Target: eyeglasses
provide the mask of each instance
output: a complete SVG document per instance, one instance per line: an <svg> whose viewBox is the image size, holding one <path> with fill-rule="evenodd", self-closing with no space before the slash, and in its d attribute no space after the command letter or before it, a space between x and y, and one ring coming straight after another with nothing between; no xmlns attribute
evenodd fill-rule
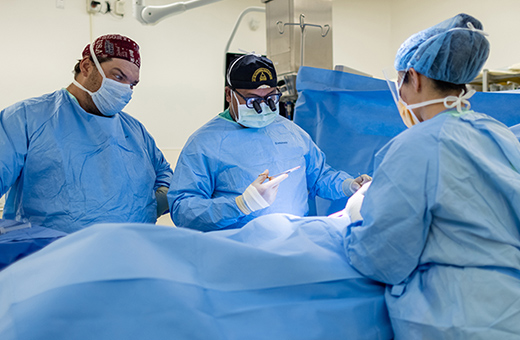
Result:
<svg viewBox="0 0 520 340"><path fill-rule="evenodd" d="M276 111L277 107L275 106L278 104L282 94L278 89L276 93L269 94L264 97L257 96L253 97L246 97L241 94L235 89L233 91L238 94L241 98L245 100L246 107L253 109L259 114L262 112L261 103L264 102L267 104L272 111Z"/></svg>

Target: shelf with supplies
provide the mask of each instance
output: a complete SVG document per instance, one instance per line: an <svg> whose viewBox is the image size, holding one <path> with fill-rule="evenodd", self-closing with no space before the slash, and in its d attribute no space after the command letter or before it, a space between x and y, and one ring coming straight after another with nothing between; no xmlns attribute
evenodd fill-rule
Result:
<svg viewBox="0 0 520 340"><path fill-rule="evenodd" d="M506 70L492 70L484 69L473 81L469 83L470 87L478 91L486 92L503 91L509 91L520 92L520 65L516 65Z"/></svg>

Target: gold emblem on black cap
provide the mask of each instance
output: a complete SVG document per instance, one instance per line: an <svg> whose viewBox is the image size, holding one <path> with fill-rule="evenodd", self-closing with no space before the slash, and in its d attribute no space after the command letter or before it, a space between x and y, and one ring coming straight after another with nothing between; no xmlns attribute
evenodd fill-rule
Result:
<svg viewBox="0 0 520 340"><path fill-rule="evenodd" d="M252 82L265 81L274 79L273 78L272 73L266 68L258 68L254 73L251 79ZM268 78L269 76L269 80Z"/></svg>

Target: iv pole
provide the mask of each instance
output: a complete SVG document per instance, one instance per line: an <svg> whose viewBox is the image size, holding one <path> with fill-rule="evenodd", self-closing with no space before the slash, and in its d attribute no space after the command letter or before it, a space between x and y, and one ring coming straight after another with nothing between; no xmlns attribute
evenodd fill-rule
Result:
<svg viewBox="0 0 520 340"><path fill-rule="evenodd" d="M285 26L289 25L289 26L293 25L300 26L301 31L300 54L300 66L304 66L304 53L305 37L306 27L309 26L313 27L317 27L321 29L321 36L324 37L327 35L330 29L330 25L327 24L323 26L314 24L309 24L304 22L305 16L304 14L300 14L299 23L284 23L281 21L277 21L276 25L277 25L280 34L284 34L284 30Z"/></svg>

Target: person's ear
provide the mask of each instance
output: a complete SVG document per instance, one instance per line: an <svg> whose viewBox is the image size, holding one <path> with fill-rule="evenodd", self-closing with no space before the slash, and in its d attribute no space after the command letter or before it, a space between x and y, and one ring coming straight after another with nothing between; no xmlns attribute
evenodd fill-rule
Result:
<svg viewBox="0 0 520 340"><path fill-rule="evenodd" d="M231 91L232 91L227 85L225 88L225 98L228 103L232 102L231 101Z"/></svg>
<svg viewBox="0 0 520 340"><path fill-rule="evenodd" d="M236 121L238 120L238 115L236 111L236 101L233 101L232 98L232 91L230 87L226 87L225 90L225 94L226 100L229 104L229 111L232 118Z"/></svg>
<svg viewBox="0 0 520 340"><path fill-rule="evenodd" d="M88 56L86 57L84 57L80 62L80 72L82 76L87 77L95 66Z"/></svg>
<svg viewBox="0 0 520 340"><path fill-rule="evenodd" d="M421 89L422 83L421 74L418 73L415 69L411 68L408 71L409 80L410 84L416 92L419 92Z"/></svg>

